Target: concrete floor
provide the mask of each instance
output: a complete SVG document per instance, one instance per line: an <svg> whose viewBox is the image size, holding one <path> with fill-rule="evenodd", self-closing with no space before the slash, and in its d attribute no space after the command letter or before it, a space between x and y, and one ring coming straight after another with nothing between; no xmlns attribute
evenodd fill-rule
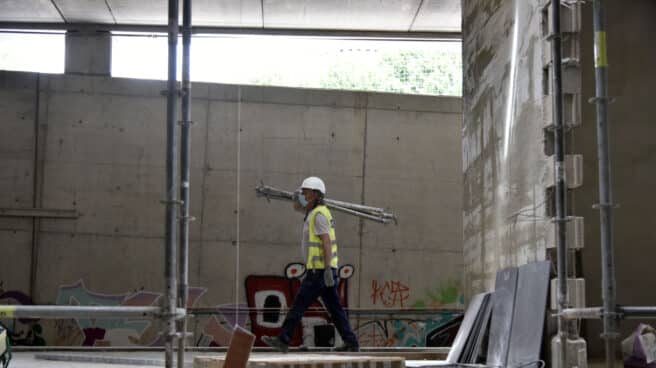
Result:
<svg viewBox="0 0 656 368"><path fill-rule="evenodd" d="M83 352L77 351L56 351L42 352L22 351L14 352L10 367L15 368L75 368L79 367L108 368L128 368L164 366L164 352L156 351ZM413 352L404 351L397 354L390 352L369 352L355 353L359 356L403 356L415 360L429 358L437 358L436 353L423 354L419 351ZM185 367L193 367L193 359L197 356L219 356L225 353L215 352L188 352L185 357ZM274 355L278 357L283 356L279 353L263 352L253 352L252 356ZM307 353L291 352L288 356L303 355L310 355L322 354L317 352ZM58 360L44 360L45 356L58 358ZM80 356L88 361L65 361L68 360L79 360ZM100 359L104 362L92 362ZM113 359L116 363L107 363Z"/></svg>
<svg viewBox="0 0 656 368"><path fill-rule="evenodd" d="M72 368L93 366L95 368L129 368L144 367L163 366L164 362L164 354L161 352L97 352L93 353L75 352L14 352L10 366L12 368ZM45 355L63 357L85 357L89 358L94 357L111 358L134 359L135 362L139 360L147 361L150 364L118 364L65 361L44 360L36 357ZM193 367L193 357L204 353L188 353L185 359L187 367ZM160 361L160 365L155 363Z"/></svg>
<svg viewBox="0 0 656 368"><path fill-rule="evenodd" d="M95 352L91 353L81 352L14 352L10 368L79 368L92 366L94 368L131 368L163 366L164 356L162 352ZM136 361L141 360L150 364L116 364L45 360L36 358L37 355L41 356L45 354L52 356L75 356L129 359ZM196 356L216 356L223 353L209 352L189 352L186 356L186 367L193 367L193 358ZM594 360L589 362L588 368L605 368L605 361ZM623 367L622 361L617 361L614 367L619 368ZM409 360L405 363L418 363L421 361L415 360ZM253 353L259 355L268 353Z"/></svg>

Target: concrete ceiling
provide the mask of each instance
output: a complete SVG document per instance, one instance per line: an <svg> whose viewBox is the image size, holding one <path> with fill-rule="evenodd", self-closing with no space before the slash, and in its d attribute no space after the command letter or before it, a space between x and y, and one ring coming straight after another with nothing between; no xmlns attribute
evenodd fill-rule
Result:
<svg viewBox="0 0 656 368"><path fill-rule="evenodd" d="M261 28L268 29L282 28L371 31L389 31L460 32L460 0L193 0L193 26ZM0 0L0 22L71 23L97 23L123 25L128 24L151 25L165 25L167 21L168 0Z"/></svg>

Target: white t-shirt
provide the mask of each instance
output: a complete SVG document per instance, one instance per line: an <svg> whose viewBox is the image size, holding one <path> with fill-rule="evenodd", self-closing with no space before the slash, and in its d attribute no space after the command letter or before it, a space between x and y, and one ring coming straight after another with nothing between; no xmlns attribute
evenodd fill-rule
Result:
<svg viewBox="0 0 656 368"><path fill-rule="evenodd" d="M319 213L315 216L314 228L317 235L326 234L330 234L330 226L326 217L323 214ZM302 239L301 244L301 248L302 258L304 265L307 261L307 253L309 234L309 228L310 216L308 215L304 222Z"/></svg>

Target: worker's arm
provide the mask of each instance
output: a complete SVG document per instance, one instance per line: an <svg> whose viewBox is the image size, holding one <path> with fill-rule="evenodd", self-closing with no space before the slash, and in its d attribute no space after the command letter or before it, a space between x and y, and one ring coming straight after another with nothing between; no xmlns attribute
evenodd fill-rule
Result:
<svg viewBox="0 0 656 368"><path fill-rule="evenodd" d="M329 234L320 234L319 236L322 242L323 251L324 257L324 262L326 266L326 268L330 267L331 262L332 258L332 243Z"/></svg>
<svg viewBox="0 0 656 368"><path fill-rule="evenodd" d="M324 282L327 287L335 287L335 280L333 275L333 271L331 267L332 253L332 243L329 234L319 234L320 239L321 239L324 257L324 262L325 266L324 273Z"/></svg>

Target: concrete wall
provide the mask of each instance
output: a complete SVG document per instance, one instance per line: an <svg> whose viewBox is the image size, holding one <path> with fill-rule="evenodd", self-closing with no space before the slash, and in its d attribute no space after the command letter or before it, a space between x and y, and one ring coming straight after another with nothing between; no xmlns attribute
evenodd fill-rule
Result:
<svg viewBox="0 0 656 368"><path fill-rule="evenodd" d="M546 187L554 181L548 170L551 160L544 152L544 97L542 75L543 41L541 35L541 20L538 1L475 1L464 0L463 4L463 58L464 72L463 107L464 122L463 135L463 157L464 191L463 208L465 291L467 298L476 293L494 289L495 274L499 269L545 259L548 223L545 219Z"/></svg>
<svg viewBox="0 0 656 368"><path fill-rule="evenodd" d="M341 262L356 266L348 287L349 307L398 308L460 304L462 265L461 236L461 100L452 98L197 84L193 85L193 135L191 185L191 214L198 219L191 224L190 285L197 288L195 306L246 304L244 280L248 275L282 275L286 264L300 260L300 231L302 215L292 211L290 203L270 202L255 197L254 189L260 182L291 190L308 174L325 178L329 197L390 208L399 218L399 225L388 227L336 213ZM0 77L0 154L2 207L75 209L82 215L77 219L41 219L0 217L0 242L5 250L0 260L0 278L3 291L17 291L39 304L91 303L120 304L131 298L154 303L164 287L163 268L164 207L158 202L165 198L165 98L159 94L166 87L164 82L77 76L52 76L1 72ZM96 321L71 323L44 321L44 337L48 344L80 344L80 329L94 330ZM156 340L156 328L140 329L96 339L95 344L149 344ZM35 280L30 288L32 235L37 236ZM196 337L213 334L206 318L195 323ZM404 345L399 336L389 336L388 343ZM4 302L18 302L5 294ZM35 141L35 123L40 137ZM35 143L39 148L35 165Z"/></svg>
<svg viewBox="0 0 656 368"><path fill-rule="evenodd" d="M656 2L645 0L625 2L606 2L608 13L608 55L609 95L616 98L616 102L609 106L609 123L612 186L613 200L621 206L614 211L613 221L617 288L617 303L624 305L656 305L656 296L653 292L656 288L656 235L653 230L656 225L654 188L656 184L656 146L654 142L656 106L653 102L653 87L656 82L656 76L650 71L656 63L656 50L649 45L656 30L652 17L656 12ZM576 212L584 216L586 247L583 252L583 274L586 279L586 297L588 306L601 305L600 215L591 206L599 202L595 105L583 104L583 125L575 133L574 147L583 154L586 183L577 194L575 200ZM581 60L582 64L584 96L586 100L595 95L593 36L591 6L587 6L583 13L583 39ZM599 338L600 322L587 322L587 335L591 355L600 357L603 346ZM621 337L626 337L638 322L651 322L647 321L622 321Z"/></svg>
<svg viewBox="0 0 656 368"><path fill-rule="evenodd" d="M465 295L493 288L494 272L503 267L555 255L551 249L554 228L549 223L551 201L544 192L553 182L549 135L542 131L551 122L550 47L544 37L549 33L542 1L464 1L463 5L464 125L463 148L463 170L465 175L464 214ZM656 9L654 1L608 2L609 94L618 100L610 106L610 134L614 201L622 206L614 212L615 247L618 304L627 305L656 305L654 263L656 256L653 245L656 240L652 229L656 223L653 207L654 165L656 161L652 136L656 133L652 120L655 113L651 90L655 77L649 71L656 61L656 52L648 44L656 29L650 17ZM578 10L574 7L563 8L561 15L563 37L563 58L569 61L563 70L563 86L565 97L565 123L571 128L566 135L566 154L582 155L582 170L566 172L570 188L568 214L583 217L585 227L580 242L586 246L579 251L576 264L570 263L570 275L586 278L586 306L601 305L600 240L599 213L591 207L598 202L596 119L594 106L585 102L594 95L592 7L589 3ZM591 358L601 357L600 322L590 321L583 324ZM638 322L622 322L621 336L626 337ZM515 45L515 27L519 28L519 36ZM576 185L575 177L583 177Z"/></svg>

